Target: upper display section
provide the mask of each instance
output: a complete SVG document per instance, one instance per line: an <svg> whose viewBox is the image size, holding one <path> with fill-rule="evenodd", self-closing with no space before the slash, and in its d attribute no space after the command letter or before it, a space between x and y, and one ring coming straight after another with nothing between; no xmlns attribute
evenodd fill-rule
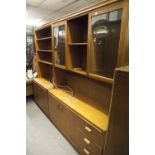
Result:
<svg viewBox="0 0 155 155"><path fill-rule="evenodd" d="M68 20L68 42L69 44L74 43L87 43L88 27L88 15L84 15L86 16L79 17L71 20Z"/></svg>
<svg viewBox="0 0 155 155"><path fill-rule="evenodd" d="M121 27L122 9L118 10L101 14L96 16L93 16L91 19L91 27L92 25L91 33L92 34L91 41L91 45L90 60L91 58L90 67L90 71L91 73L110 78L113 78L114 70L117 65L117 60L119 44L120 34Z"/></svg>
<svg viewBox="0 0 155 155"><path fill-rule="evenodd" d="M42 39L51 37L51 26L47 26L49 27L44 27L46 28L36 30L36 35L37 39Z"/></svg>
<svg viewBox="0 0 155 155"><path fill-rule="evenodd" d="M71 72L97 80L112 84L113 82L114 71L116 67L120 67L129 64L129 60L128 57L129 53L128 46L128 0L106 0L93 6L86 8L75 13L70 14L64 17L51 22L35 30L36 44L36 50L39 52L38 55L41 63L45 63L59 69L67 70Z"/></svg>

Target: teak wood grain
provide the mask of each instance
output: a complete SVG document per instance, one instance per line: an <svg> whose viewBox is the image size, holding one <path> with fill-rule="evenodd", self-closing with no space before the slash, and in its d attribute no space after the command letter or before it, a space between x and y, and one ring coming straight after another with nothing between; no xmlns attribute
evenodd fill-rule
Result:
<svg viewBox="0 0 155 155"><path fill-rule="evenodd" d="M104 1L86 8L50 22L35 29L35 46L37 58L38 70L38 77L34 81L34 94L36 102L43 111L51 120L77 150L81 154L88 155L86 154L95 155L120 155L123 151L123 155L128 153L127 132L124 132L127 128L128 122L127 123L128 114L124 111L128 111L128 107L121 103L128 101L128 93L127 89L128 85L127 76L126 68L116 69L115 78L101 75L91 72L91 68L96 66L95 61L90 61L95 58L91 52L95 50L92 45L93 36L92 17L120 9L122 9L122 16L121 21L120 36L117 54L107 53L111 56L105 62L115 61L112 57L116 57L116 67L124 66L129 64L128 35L129 35L128 18L129 4L128 0L102 0ZM65 65L56 64L54 41L54 34L53 32L54 28L63 25L65 26ZM73 91L74 96L73 97L66 92L67 88L63 89L53 89L53 79L58 88L64 88L64 86L69 86ZM118 97L121 93L124 97ZM123 114L124 118L119 119ZM121 130L124 134L121 134Z"/></svg>

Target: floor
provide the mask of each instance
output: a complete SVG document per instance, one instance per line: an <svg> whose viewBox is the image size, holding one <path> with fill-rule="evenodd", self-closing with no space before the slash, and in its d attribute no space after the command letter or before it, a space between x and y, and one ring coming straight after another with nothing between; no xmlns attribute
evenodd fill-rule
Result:
<svg viewBox="0 0 155 155"><path fill-rule="evenodd" d="M63 136L56 128L47 118L41 111L35 103L32 98L28 98L26 102L26 145L27 145L26 150L27 151L26 155L78 155L78 154L72 146Z"/></svg>

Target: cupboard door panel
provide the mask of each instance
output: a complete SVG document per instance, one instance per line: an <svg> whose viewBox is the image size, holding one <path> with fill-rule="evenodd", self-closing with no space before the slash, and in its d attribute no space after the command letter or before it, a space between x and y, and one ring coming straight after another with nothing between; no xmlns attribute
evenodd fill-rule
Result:
<svg viewBox="0 0 155 155"><path fill-rule="evenodd" d="M62 26L58 26L54 27L54 42L55 58L55 64L56 64L60 65L65 66L65 53L66 43L65 45L66 39L65 25L60 25Z"/></svg>
<svg viewBox="0 0 155 155"><path fill-rule="evenodd" d="M39 87L34 83L33 82L33 86L34 96L35 101L38 105L39 101Z"/></svg>
<svg viewBox="0 0 155 155"><path fill-rule="evenodd" d="M40 103L39 101L40 105L40 106L44 112L48 115L49 115L49 111L48 100L47 90L46 90L42 88L40 88Z"/></svg>
<svg viewBox="0 0 155 155"><path fill-rule="evenodd" d="M49 114L51 119L62 132L66 135L67 135L68 124L68 120L67 113L68 112L67 108L64 107L61 102L58 101L53 95L49 95Z"/></svg>
<svg viewBox="0 0 155 155"><path fill-rule="evenodd" d="M91 35L92 33L91 42L91 48L90 59L91 57L90 66L90 71L91 73L110 78L113 78L114 70L117 65L117 60L119 44L120 34L121 27L122 9L118 9L120 10L117 10L109 12L94 16L91 17Z"/></svg>

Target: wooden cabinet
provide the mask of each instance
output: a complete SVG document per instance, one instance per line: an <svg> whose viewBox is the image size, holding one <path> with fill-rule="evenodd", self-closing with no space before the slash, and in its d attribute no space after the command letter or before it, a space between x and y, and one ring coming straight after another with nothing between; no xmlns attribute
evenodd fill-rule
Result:
<svg viewBox="0 0 155 155"><path fill-rule="evenodd" d="M48 117L49 114L48 99L48 91L44 88L35 83L33 83L34 95L35 100L38 105L44 112Z"/></svg>
<svg viewBox="0 0 155 155"><path fill-rule="evenodd" d="M88 155L86 154L94 155L101 155L102 153L103 148L105 140L105 132L101 131L93 126L93 125L87 122L87 120L71 109L67 106L61 101L56 97L49 92L49 108L50 118L54 123L60 130L69 140L72 144L80 153L81 154L83 154Z"/></svg>
<svg viewBox="0 0 155 155"><path fill-rule="evenodd" d="M116 82L115 80L113 95L111 100L112 91L114 80L114 71L116 67L124 66L124 64L128 65L128 0L107 0L100 3L64 17L47 24L35 30L35 41L37 53L38 68L39 78L35 79L34 92L35 100L41 109L46 113L56 126L75 147L79 152L80 154L89 155L103 155L104 150L112 152L112 154L105 153L104 155L116 155L111 148L112 144L116 151L116 152L122 148L123 144L117 142L122 141L117 138L116 133L121 134L112 130L122 123L125 119L119 120L118 116L125 116L124 112L121 111L124 106L119 99L122 97L119 93L120 89L124 89L121 84L116 86ZM122 150L127 150L127 144ZM128 95L124 96L128 101ZM116 102L121 107L117 107ZM114 109L118 110L116 114ZM115 143L111 142L112 138ZM127 86L126 82L123 86ZM122 94L126 93L126 89ZM109 117L111 118L110 123L109 122ZM52 85L54 85L54 90Z"/></svg>
<svg viewBox="0 0 155 155"><path fill-rule="evenodd" d="M99 15L95 15L93 12L91 15L91 39L91 43L90 62L90 73L98 75L103 76L110 78L113 78L114 70L117 65L117 60L119 45L120 34L121 26L122 13L122 9L118 9L113 11L107 12L103 11L103 13L100 12Z"/></svg>
<svg viewBox="0 0 155 155"><path fill-rule="evenodd" d="M113 91L112 98L110 113L109 127L108 128L106 144L105 151L105 155L128 155L129 153L129 72L128 67L122 67L117 69L116 68L115 74Z"/></svg>

